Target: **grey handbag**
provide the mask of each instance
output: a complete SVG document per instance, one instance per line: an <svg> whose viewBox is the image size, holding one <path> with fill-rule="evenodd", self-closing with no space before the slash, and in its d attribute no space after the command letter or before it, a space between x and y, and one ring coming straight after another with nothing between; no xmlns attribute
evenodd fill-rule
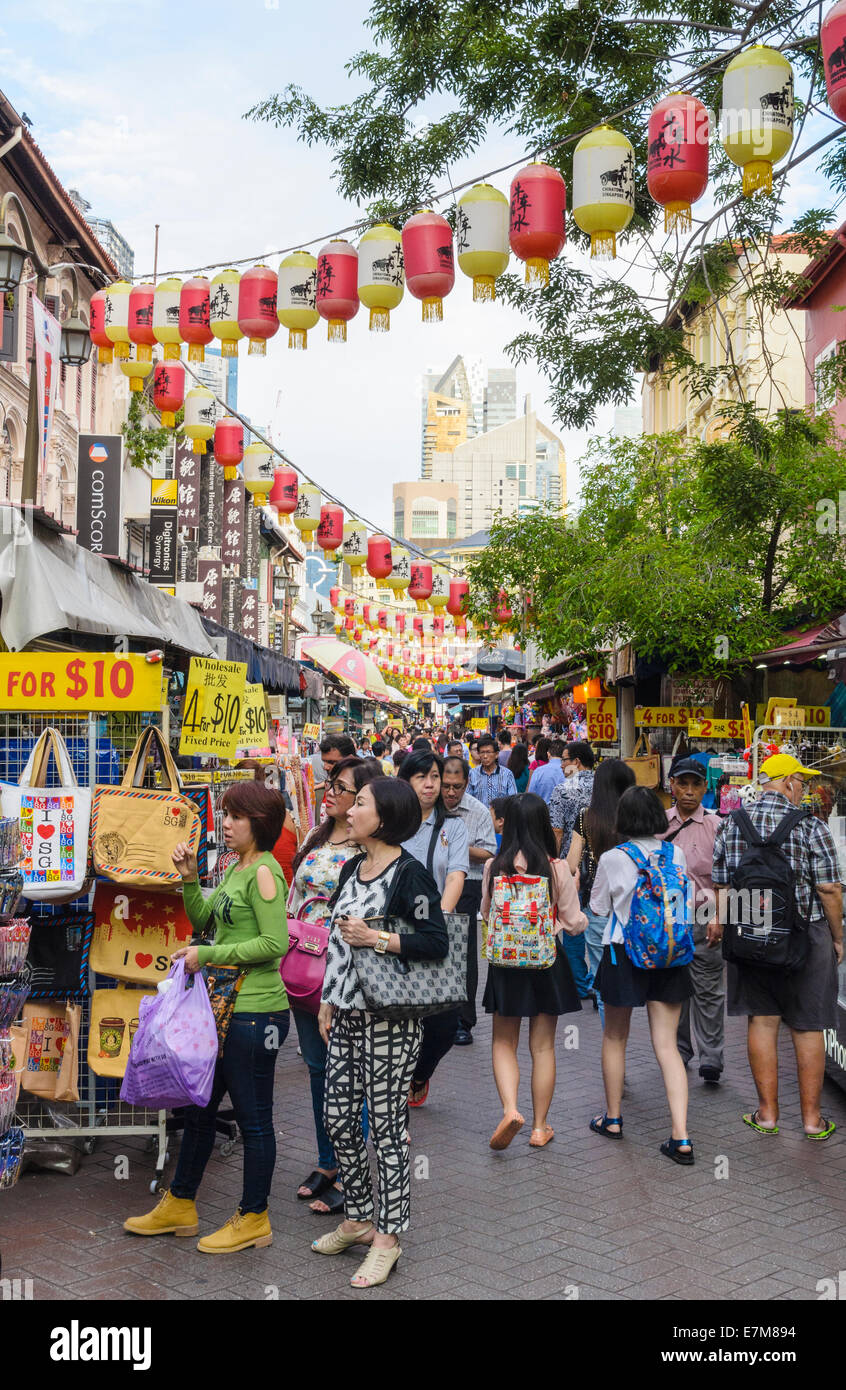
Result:
<svg viewBox="0 0 846 1390"><path fill-rule="evenodd" d="M466 1000L466 981L469 916L462 913L444 913L450 943L448 954L443 960L408 961L389 953L380 954L368 947L352 948L354 962L367 1011L386 1018L399 1020L421 1018L451 1010ZM414 926L396 917L385 918L385 930L402 935L413 932ZM368 924L376 919L368 918Z"/></svg>

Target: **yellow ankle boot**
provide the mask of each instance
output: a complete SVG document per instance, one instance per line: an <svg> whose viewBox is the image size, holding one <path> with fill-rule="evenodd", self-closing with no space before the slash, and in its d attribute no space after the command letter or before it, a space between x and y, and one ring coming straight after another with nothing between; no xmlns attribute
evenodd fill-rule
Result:
<svg viewBox="0 0 846 1390"><path fill-rule="evenodd" d="M200 1239L196 1248L205 1253L233 1253L252 1246L259 1248L271 1245L273 1238L267 1210L262 1213L243 1213L239 1210L218 1230Z"/></svg>
<svg viewBox="0 0 846 1390"><path fill-rule="evenodd" d="M197 1208L193 1200L176 1198L166 1189L157 1206L150 1212L142 1216L128 1218L124 1223L124 1230L137 1235L150 1236L172 1233L178 1236L192 1236L197 1234L199 1227Z"/></svg>

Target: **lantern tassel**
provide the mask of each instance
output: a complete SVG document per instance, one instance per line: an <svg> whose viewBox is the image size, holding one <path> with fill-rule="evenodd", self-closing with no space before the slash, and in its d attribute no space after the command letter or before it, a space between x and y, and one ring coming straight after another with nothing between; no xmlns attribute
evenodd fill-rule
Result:
<svg viewBox="0 0 846 1390"><path fill-rule="evenodd" d="M307 331L302 328L289 328L289 335L288 346L289 350L307 350Z"/></svg>
<svg viewBox="0 0 846 1390"><path fill-rule="evenodd" d="M329 342L340 343L345 343L347 340L347 329L345 320L331 319L328 322L328 328L327 337Z"/></svg>
<svg viewBox="0 0 846 1390"><path fill-rule="evenodd" d="M422 321L425 323L434 323L443 321L443 302L441 297L424 297L422 301Z"/></svg>
<svg viewBox="0 0 846 1390"><path fill-rule="evenodd" d="M161 425L166 428L174 428L176 422L175 417L175 413L171 411L161 411Z"/></svg>
<svg viewBox="0 0 846 1390"><path fill-rule="evenodd" d="M143 377L130 377L130 388L131 392L142 392L144 385L144 381Z"/></svg>
<svg viewBox="0 0 846 1390"><path fill-rule="evenodd" d="M177 343L166 343L164 346L164 360L169 361L179 360L180 356L180 345Z"/></svg>
<svg viewBox="0 0 846 1390"><path fill-rule="evenodd" d="M192 453L205 454L206 452L206 445L205 440L195 438L193 441Z"/></svg>
<svg viewBox="0 0 846 1390"><path fill-rule="evenodd" d="M473 300L476 302L493 302L496 298L496 282L495 277L487 275L481 275L473 277Z"/></svg>
<svg viewBox="0 0 846 1390"><path fill-rule="evenodd" d="M373 307L370 311L369 331L374 332L383 333L390 331L390 312L388 308Z"/></svg>
<svg viewBox="0 0 846 1390"><path fill-rule="evenodd" d="M98 362L102 365L107 365L113 363L113 351L111 347L100 346L97 350L97 354Z"/></svg>
<svg viewBox="0 0 846 1390"><path fill-rule="evenodd" d="M772 193L772 164L766 160L752 160L743 167L743 195L750 198L757 192Z"/></svg>
<svg viewBox="0 0 846 1390"><path fill-rule="evenodd" d="M606 260L614 259L616 255L616 232L597 231L591 233L591 258Z"/></svg>
<svg viewBox="0 0 846 1390"><path fill-rule="evenodd" d="M221 356L225 358L238 357L238 341L230 339L221 339Z"/></svg>
<svg viewBox="0 0 846 1390"><path fill-rule="evenodd" d="M539 257L532 257L526 260L525 281L526 285L539 285L544 287L549 285L549 260Z"/></svg>
<svg viewBox="0 0 846 1390"><path fill-rule="evenodd" d="M131 357L131 347L129 343L117 342L114 347L114 354L116 359L121 360L129 360Z"/></svg>
<svg viewBox="0 0 846 1390"><path fill-rule="evenodd" d="M193 343L189 345L188 358L188 362L204 362L204 348L202 344L195 344Z"/></svg>
<svg viewBox="0 0 846 1390"><path fill-rule="evenodd" d="M250 338L249 345L248 355L266 355L266 339L262 339Z"/></svg>
<svg viewBox="0 0 846 1390"><path fill-rule="evenodd" d="M253 496L253 506L256 508L263 508L267 503L267 495L262 493L255 493Z"/></svg>
<svg viewBox="0 0 846 1390"><path fill-rule="evenodd" d="M136 355L139 362L143 361L148 362L152 361L152 347L148 344L138 344Z"/></svg>
<svg viewBox="0 0 846 1390"><path fill-rule="evenodd" d="M692 230L692 212L691 205L686 202L670 202L665 207L665 217L664 222L665 232L670 233L675 231L686 232Z"/></svg>
<svg viewBox="0 0 846 1390"><path fill-rule="evenodd" d="M237 467L230 465L224 466L223 475L225 481L232 481L236 480L238 476Z"/></svg>

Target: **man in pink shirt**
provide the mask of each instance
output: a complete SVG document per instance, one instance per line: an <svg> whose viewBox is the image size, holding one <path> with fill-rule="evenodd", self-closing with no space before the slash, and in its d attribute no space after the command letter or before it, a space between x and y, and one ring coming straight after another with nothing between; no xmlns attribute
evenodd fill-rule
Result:
<svg viewBox="0 0 846 1390"><path fill-rule="evenodd" d="M670 788L675 803L667 813L669 829L661 838L678 843L685 856L689 876L695 889L694 954L690 967L694 996L683 1005L678 1030L678 1046L686 1067L695 1053L690 1027L692 1022L699 1053L699 1074L705 1082L714 1085L719 1083L724 1063L725 985L722 954L719 949L722 933L716 910L716 894L711 876L714 844L721 823L718 815L704 810L701 805L707 784L704 768L695 758L680 758L673 764L670 774Z"/></svg>

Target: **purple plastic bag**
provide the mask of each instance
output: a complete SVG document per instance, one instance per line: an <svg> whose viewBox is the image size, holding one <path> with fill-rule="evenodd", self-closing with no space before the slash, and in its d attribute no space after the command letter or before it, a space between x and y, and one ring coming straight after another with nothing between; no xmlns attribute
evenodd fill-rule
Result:
<svg viewBox="0 0 846 1390"><path fill-rule="evenodd" d="M125 1103L151 1109L166 1109L189 1105L204 1107L210 1099L218 1050L217 1030L204 979L200 971L190 975L185 972L184 960L180 958L171 968L168 977L174 983L165 993L141 999L139 1010L139 1025L134 1037L120 1095Z"/></svg>

